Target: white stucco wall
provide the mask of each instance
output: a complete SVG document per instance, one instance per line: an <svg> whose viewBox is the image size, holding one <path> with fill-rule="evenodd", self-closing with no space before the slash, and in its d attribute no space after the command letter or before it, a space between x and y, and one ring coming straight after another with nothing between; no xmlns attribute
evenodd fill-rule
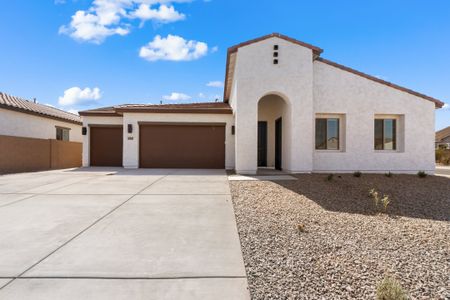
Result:
<svg viewBox="0 0 450 300"><path fill-rule="evenodd" d="M401 172L415 172L422 170L432 173L435 167L434 158L434 103L329 65L319 61L314 61L314 114L323 113L330 114L337 113L345 115L345 149L341 151L320 151L314 150L314 164L313 171L332 172L358 171L369 172L382 172L386 171ZM399 117L397 136L399 146L397 151L374 151L374 119L376 115L395 116Z"/></svg>
<svg viewBox="0 0 450 300"><path fill-rule="evenodd" d="M89 126L96 125L123 125L123 118L119 116L115 117L109 116L82 116L83 123L83 127L87 127L87 135L82 136L83 144L82 164L85 168L90 165L89 154L90 144L89 146L90 138L90 131Z"/></svg>
<svg viewBox="0 0 450 300"><path fill-rule="evenodd" d="M82 142L81 125L79 125L33 115L0 108L0 135L5 135L23 137L46 139L56 139L56 126L70 128L69 139L71 141Z"/></svg>
<svg viewBox="0 0 450 300"><path fill-rule="evenodd" d="M231 132L231 126L234 125L234 118L232 114L186 114L174 113L170 114L156 113L124 113L123 119L124 129L125 131L128 124L133 124L133 132L131 135L125 132L124 133L124 139L123 164L125 168L137 168L139 164L139 127L138 122L154 122L197 123L226 123L225 144L225 167L228 169L234 169L234 163L235 159L234 152L234 137ZM128 139L128 137L132 137L133 139Z"/></svg>
<svg viewBox="0 0 450 300"><path fill-rule="evenodd" d="M235 110L236 126L236 171L240 173L255 173L257 169L257 122L258 102L264 95L275 94L280 96L288 103L286 116L283 120L283 124L290 124L290 126L283 126L283 137L285 137L282 164L284 170L292 172L307 172L312 170L312 145L313 83L313 55L312 50L292 43L280 38L274 37L238 49L231 96L230 100ZM273 65L273 48L275 44L279 45L279 64Z"/></svg>

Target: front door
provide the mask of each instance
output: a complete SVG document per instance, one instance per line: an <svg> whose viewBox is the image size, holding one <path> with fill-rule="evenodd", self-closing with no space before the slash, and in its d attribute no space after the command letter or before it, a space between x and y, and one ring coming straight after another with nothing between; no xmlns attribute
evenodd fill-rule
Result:
<svg viewBox="0 0 450 300"><path fill-rule="evenodd" d="M275 169L280 170L282 169L282 119L280 116L275 122Z"/></svg>
<svg viewBox="0 0 450 300"><path fill-rule="evenodd" d="M267 122L265 121L259 121L258 124L258 167L266 167L267 165Z"/></svg>

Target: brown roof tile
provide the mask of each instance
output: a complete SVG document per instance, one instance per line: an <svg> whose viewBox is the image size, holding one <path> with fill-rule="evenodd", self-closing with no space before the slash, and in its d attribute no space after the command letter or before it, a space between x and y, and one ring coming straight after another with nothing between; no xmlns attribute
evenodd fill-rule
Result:
<svg viewBox="0 0 450 300"><path fill-rule="evenodd" d="M125 112L137 112L160 113L203 113L226 114L231 114L232 112L231 108L228 103L218 102L204 102L202 103L171 104L125 104L112 107L107 107L90 110L82 111L81 110L80 115L85 116L91 116L95 115L97 116L108 115L120 115Z"/></svg>
<svg viewBox="0 0 450 300"><path fill-rule="evenodd" d="M450 126L436 132L435 137L435 141L438 142L439 142L448 137L450 137Z"/></svg>
<svg viewBox="0 0 450 300"><path fill-rule="evenodd" d="M24 113L31 114L42 117L54 119L77 124L81 124L81 120L80 116L49 106L32 102L18 97L9 95L2 92L0 92L0 108L12 110Z"/></svg>

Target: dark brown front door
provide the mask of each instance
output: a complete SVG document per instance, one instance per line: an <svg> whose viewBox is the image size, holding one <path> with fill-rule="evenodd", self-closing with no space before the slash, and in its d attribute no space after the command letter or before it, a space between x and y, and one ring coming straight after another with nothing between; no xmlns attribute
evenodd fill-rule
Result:
<svg viewBox="0 0 450 300"><path fill-rule="evenodd" d="M275 169L280 170L282 170L282 119L280 116L275 122Z"/></svg>
<svg viewBox="0 0 450 300"><path fill-rule="evenodd" d="M141 124L139 136L139 159L141 168L205 168L218 169L225 168L225 125L207 124Z"/></svg>
<svg viewBox="0 0 450 300"><path fill-rule="evenodd" d="M118 126L116 127L90 127L90 166L122 166L123 133L122 126Z"/></svg>
<svg viewBox="0 0 450 300"><path fill-rule="evenodd" d="M267 165L267 122L265 121L258 121L258 167L266 167Z"/></svg>

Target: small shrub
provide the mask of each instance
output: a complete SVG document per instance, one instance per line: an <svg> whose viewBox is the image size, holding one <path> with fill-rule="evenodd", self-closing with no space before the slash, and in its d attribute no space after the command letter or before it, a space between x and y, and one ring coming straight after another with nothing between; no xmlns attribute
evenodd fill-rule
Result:
<svg viewBox="0 0 450 300"><path fill-rule="evenodd" d="M362 173L359 171L357 171L353 173L353 176L356 177L361 177Z"/></svg>
<svg viewBox="0 0 450 300"><path fill-rule="evenodd" d="M328 181L332 181L333 179L334 174L329 174L326 179Z"/></svg>
<svg viewBox="0 0 450 300"><path fill-rule="evenodd" d="M380 201L383 208L383 211L386 212L387 210L387 208L390 202L389 196L387 195L383 195L383 197Z"/></svg>
<svg viewBox="0 0 450 300"><path fill-rule="evenodd" d="M305 232L305 228L304 224L298 224L297 226L299 233Z"/></svg>
<svg viewBox="0 0 450 300"><path fill-rule="evenodd" d="M423 171L419 171L417 174L418 177L423 178L427 177L427 173Z"/></svg>
<svg viewBox="0 0 450 300"><path fill-rule="evenodd" d="M385 173L385 176L390 178L391 177L394 175L389 171L388 173Z"/></svg>
<svg viewBox="0 0 450 300"><path fill-rule="evenodd" d="M390 205L390 200L389 195L383 195L383 197L380 197L380 195L376 189L372 188L373 189L369 190L369 197L371 197L373 199L375 207L378 212L382 212L386 213L389 203Z"/></svg>
<svg viewBox="0 0 450 300"><path fill-rule="evenodd" d="M401 286L398 281L395 280L395 279L388 276L384 276L386 277L377 285L377 292L376 299L379 300L407 300L408 298L407 294L406 293Z"/></svg>

